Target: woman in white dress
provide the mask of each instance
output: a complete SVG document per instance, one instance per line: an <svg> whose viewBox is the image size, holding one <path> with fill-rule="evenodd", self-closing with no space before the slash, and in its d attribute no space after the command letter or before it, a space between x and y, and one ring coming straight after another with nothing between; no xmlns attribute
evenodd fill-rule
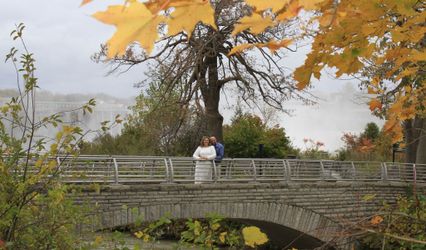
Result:
<svg viewBox="0 0 426 250"><path fill-rule="evenodd" d="M214 146L210 145L209 137L203 136L201 140L200 144L192 156L197 160L195 168L195 184L200 184L204 181L212 181L212 175L213 161L216 156L216 152Z"/></svg>

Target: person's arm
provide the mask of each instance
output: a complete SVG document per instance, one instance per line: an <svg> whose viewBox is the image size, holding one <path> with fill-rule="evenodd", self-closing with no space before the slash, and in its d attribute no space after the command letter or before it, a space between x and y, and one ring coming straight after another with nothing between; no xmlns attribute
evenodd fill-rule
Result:
<svg viewBox="0 0 426 250"><path fill-rule="evenodd" d="M194 152L193 157L194 159L199 160L201 159L200 154L200 149L201 151L200 147L197 147L196 151Z"/></svg>
<svg viewBox="0 0 426 250"><path fill-rule="evenodd" d="M223 146L219 146L218 149L217 155L215 159L218 160L222 160L224 156L224 146L222 145Z"/></svg>
<svg viewBox="0 0 426 250"><path fill-rule="evenodd" d="M215 146L210 146L210 150L209 154L206 158L209 160L214 160L216 157L216 151L214 147Z"/></svg>

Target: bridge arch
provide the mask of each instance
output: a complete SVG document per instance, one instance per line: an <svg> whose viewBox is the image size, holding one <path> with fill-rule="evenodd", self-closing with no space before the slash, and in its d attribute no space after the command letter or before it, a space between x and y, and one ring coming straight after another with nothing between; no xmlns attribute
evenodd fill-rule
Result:
<svg viewBox="0 0 426 250"><path fill-rule="evenodd" d="M110 228L129 225L136 222L137 218L142 218L146 221L155 221L166 215L173 219L204 218L210 213L216 213L221 215L228 219L234 219L242 221L256 221L277 224L284 227L298 231L304 234L324 242L330 241L339 227L338 223L320 214L308 209L301 207L278 202L265 202L244 201L240 202L189 202L173 204L164 203L160 204L145 205L137 207L128 207L111 211L104 211L100 216L100 226Z"/></svg>
<svg viewBox="0 0 426 250"><path fill-rule="evenodd" d="M205 218L206 214L213 212L220 214L227 218L241 220L251 220L272 223L304 233L323 242L329 242L342 229L338 222L351 223L355 223L375 214L385 201L389 204L394 204L398 195L404 195L411 186L406 183L371 182L360 182L352 183L336 182L308 182L298 183L294 182L278 183L223 183L196 185L192 184L156 184L110 185L102 186L97 190L90 186L82 186L82 192L73 193L75 202L79 204L88 204L96 209L94 221L86 226L95 229L105 229L132 224L140 217L147 221L154 221L169 213L172 218ZM426 187L422 185L417 185L417 192L426 194ZM363 199L367 196L375 199Z"/></svg>

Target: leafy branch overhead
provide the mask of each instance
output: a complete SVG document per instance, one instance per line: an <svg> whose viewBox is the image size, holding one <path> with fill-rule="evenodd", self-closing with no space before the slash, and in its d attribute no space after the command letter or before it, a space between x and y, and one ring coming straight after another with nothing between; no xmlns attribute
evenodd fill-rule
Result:
<svg viewBox="0 0 426 250"><path fill-rule="evenodd" d="M401 122L420 116L424 116L426 112L426 89L424 85L426 57L424 49L426 42L425 5L424 1L410 0L343 0L339 1L327 0L246 0L222 1L184 0L153 0L146 2L135 0L129 0L120 5L109 6L107 10L95 13L93 17L105 23L116 26L117 31L107 43L109 58L124 55L128 46L135 42L139 43L149 57L157 48L160 52L165 45L174 46L168 39L173 37L177 40L183 39L190 44L193 34L208 31L196 28L200 25L216 31L225 31L233 37L233 43L227 43L226 51L221 51L227 58L238 58L249 49L256 48L264 55L263 48L268 48L272 54L281 49L285 48L301 39L312 41L311 50L302 66L298 67L293 73L297 88L301 91L309 86L313 76L319 80L325 67L334 68L336 76L351 75L361 79L372 98L369 106L372 111L381 114L387 118L386 129L393 134L394 141L402 140ZM274 32L267 32L295 19L308 19L313 28L308 30L305 25L299 25L296 31L285 37L274 37ZM237 21L229 26L220 22L233 15L237 17ZM224 5L234 7L234 12L230 11L225 11ZM249 39L240 39L242 34L250 34ZM233 79L241 81L241 76L236 75ZM92 1L84 0L82 6Z"/></svg>
<svg viewBox="0 0 426 250"><path fill-rule="evenodd" d="M190 37L198 23L202 23L216 29L221 28L216 25L214 17L214 8L209 1L199 0L161 0L157 1L153 0L144 3L135 0L131 1L127 1L122 5L117 5L109 6L107 10L95 13L93 16L100 21L108 24L116 26L117 30L113 37L108 41L109 55L111 57L124 54L128 45L134 42L139 42L140 46L149 54L153 51L154 44L162 38L159 34L163 26L166 25L168 30L162 36L173 36L183 32ZM235 35L246 30L250 30L254 34L259 34L269 27L276 26L283 22L298 15L300 9L305 8L311 10L319 8L314 4L325 1L321 0L280 1L272 2L273 6L269 6L262 0L251 0L246 2L252 9L252 13L243 17L235 26L232 34ZM265 46L275 50L279 47L285 47L289 44L287 40L282 41L276 41L270 44L265 44ZM240 46L238 50L234 50L232 54L242 51L248 47ZM86 0L81 5L91 2ZM268 11L272 8L273 12Z"/></svg>

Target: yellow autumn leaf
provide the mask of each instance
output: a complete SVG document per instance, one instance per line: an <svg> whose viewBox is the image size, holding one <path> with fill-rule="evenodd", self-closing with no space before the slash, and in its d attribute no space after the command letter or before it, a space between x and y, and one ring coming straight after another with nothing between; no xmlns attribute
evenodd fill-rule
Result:
<svg viewBox="0 0 426 250"><path fill-rule="evenodd" d="M415 6L418 2L418 0L405 0L403 1L395 1L395 4L399 13L400 13L407 16L415 15L416 13Z"/></svg>
<svg viewBox="0 0 426 250"><path fill-rule="evenodd" d="M322 15L319 19L319 23L322 27L326 27L331 25L334 18L334 14L332 13L326 13Z"/></svg>
<svg viewBox="0 0 426 250"><path fill-rule="evenodd" d="M139 232L135 232L134 234L136 237L140 239L141 238L145 235L144 234L142 231L137 231Z"/></svg>
<svg viewBox="0 0 426 250"><path fill-rule="evenodd" d="M282 21L284 21L292 18L297 16L299 12L302 8L298 1L292 1L286 8L286 10L278 15L277 18L277 20Z"/></svg>
<svg viewBox="0 0 426 250"><path fill-rule="evenodd" d="M252 247L258 246L268 242L268 238L266 234L262 233L258 227L252 226L247 227L243 228L242 232L245 243L245 245Z"/></svg>
<svg viewBox="0 0 426 250"><path fill-rule="evenodd" d="M145 243L150 241L151 237L147 234L146 233L143 237L143 240Z"/></svg>
<svg viewBox="0 0 426 250"><path fill-rule="evenodd" d="M272 40L266 43L251 43L241 44L232 48L228 55L229 56L240 53L248 49L250 49L254 47L260 48L264 48L264 47L268 48L273 52L289 45L292 43L292 40L286 39L280 41Z"/></svg>
<svg viewBox="0 0 426 250"><path fill-rule="evenodd" d="M393 114L399 114L403 108L404 102L403 104L404 100L400 97L395 103L393 103L389 109L390 113Z"/></svg>
<svg viewBox="0 0 426 250"><path fill-rule="evenodd" d="M385 123L383 127L383 130L388 133L392 131L397 125L398 123L398 119L397 121L394 117L393 119L388 119Z"/></svg>
<svg viewBox="0 0 426 250"><path fill-rule="evenodd" d="M367 194L363 196L362 199L364 201L369 201L374 199L377 195L375 194Z"/></svg>
<svg viewBox="0 0 426 250"><path fill-rule="evenodd" d="M152 0L145 3L144 3L148 10L150 10L152 14L156 14L163 9L167 9L170 5L170 0Z"/></svg>
<svg viewBox="0 0 426 250"><path fill-rule="evenodd" d="M283 39L285 40L278 41L272 40L265 44L264 43L264 47L270 48L271 52L275 52L275 51L280 49L284 47L288 47L292 42L292 40L288 39Z"/></svg>
<svg viewBox="0 0 426 250"><path fill-rule="evenodd" d="M201 234L202 228L201 223L197 220L195 220L194 223L194 235L199 236Z"/></svg>
<svg viewBox="0 0 426 250"><path fill-rule="evenodd" d="M371 94L377 94L377 92L374 88L369 86L370 87L367 87L368 92L366 93Z"/></svg>
<svg viewBox="0 0 426 250"><path fill-rule="evenodd" d="M138 41L143 48L150 54L158 37L157 27L162 22L164 22L164 17L152 15L152 13L148 10L144 4L137 1L133 1L127 6L119 5L109 6L107 10L102 12L98 12L93 15L95 18L104 23L116 26L117 30L111 39L107 42L108 46L108 56L111 57L124 54L128 45L133 42Z"/></svg>
<svg viewBox="0 0 426 250"><path fill-rule="evenodd" d="M312 10L319 9L319 3L326 1L324 0L299 0L299 4L306 10Z"/></svg>
<svg viewBox="0 0 426 250"><path fill-rule="evenodd" d="M183 31L184 31L190 36L198 23L201 22L214 28L217 29L214 18L214 11L209 1L196 0L198 1L182 1L172 5L175 9L171 14L170 19L167 19L168 29L168 35L175 35Z"/></svg>
<svg viewBox="0 0 426 250"><path fill-rule="evenodd" d="M318 79L319 79L321 75L320 70L321 72L321 67L317 64L318 58L316 54L310 53L306 59L304 65L301 66L297 68L294 72L294 78L297 82L296 87L300 90L301 90L309 86L312 75L313 75Z"/></svg>
<svg viewBox="0 0 426 250"><path fill-rule="evenodd" d="M415 117L416 113L416 109L414 105L410 105L410 106L405 108L401 110L400 117L400 119L405 120L411 119Z"/></svg>
<svg viewBox="0 0 426 250"><path fill-rule="evenodd" d="M272 9L273 12L276 12L280 10L287 4L291 1L289 0L274 1L266 0L246 0L245 2L256 9L256 11L261 11L269 9Z"/></svg>
<svg viewBox="0 0 426 250"><path fill-rule="evenodd" d="M407 76L411 76L415 75L418 69L417 67L409 67L411 68L407 68L402 71L398 76L397 80L401 79L403 77Z"/></svg>
<svg viewBox="0 0 426 250"><path fill-rule="evenodd" d="M222 243L225 243L226 238L225 238L227 234L226 230L225 232L220 233L219 237L219 241Z"/></svg>
<svg viewBox="0 0 426 250"><path fill-rule="evenodd" d="M57 163L56 160L52 160L48 162L48 169L51 170L55 169L57 167Z"/></svg>
<svg viewBox="0 0 426 250"><path fill-rule="evenodd" d="M236 24L232 33L234 36L239 33L245 30L249 29L252 34L256 34L256 35L261 33L267 28L274 25L274 23L270 16L262 17L262 15L255 13L254 13L250 16L246 16L240 19L238 23L239 24Z"/></svg>
<svg viewBox="0 0 426 250"><path fill-rule="evenodd" d="M377 109L380 110L382 109L382 105L381 101L375 98L371 100L370 99L369 106L371 111L373 111Z"/></svg>
<svg viewBox="0 0 426 250"><path fill-rule="evenodd" d="M413 51L410 56L410 60L411 59L415 61L426 61L426 51L422 51L414 50Z"/></svg>
<svg viewBox="0 0 426 250"><path fill-rule="evenodd" d="M96 236L94 242L95 246L99 246L102 242L103 240L102 236L98 236L100 235Z"/></svg>
<svg viewBox="0 0 426 250"><path fill-rule="evenodd" d="M215 231L219 228L220 228L220 224L218 223L214 223L211 227L212 230Z"/></svg>
<svg viewBox="0 0 426 250"><path fill-rule="evenodd" d="M383 220L383 217L382 217L378 215L374 216L370 221L370 222L372 225L376 225L380 224Z"/></svg>

